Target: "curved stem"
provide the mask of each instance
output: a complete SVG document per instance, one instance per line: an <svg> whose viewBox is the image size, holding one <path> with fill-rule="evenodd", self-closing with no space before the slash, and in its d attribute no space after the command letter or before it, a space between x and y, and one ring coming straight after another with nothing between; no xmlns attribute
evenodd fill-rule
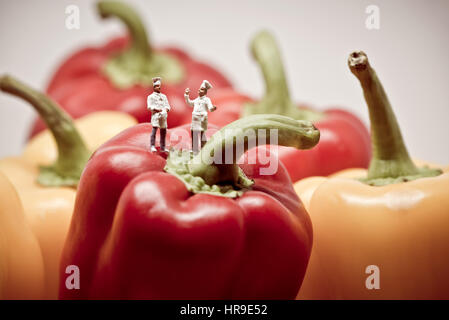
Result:
<svg viewBox="0 0 449 320"><path fill-rule="evenodd" d="M315 128L310 121L301 120L297 120L284 116L269 114L264 115L255 115L242 118L224 127L216 133L215 133L198 154L190 162L188 166L191 174L195 176L203 178L208 185L226 182L230 182L235 184L239 182L239 168L237 164L238 159L250 148L260 145L272 144L293 147L300 149L310 149L318 143L320 136L319 130Z"/></svg>
<svg viewBox="0 0 449 320"><path fill-rule="evenodd" d="M262 72L264 78L266 90L264 97L260 102L248 105L244 110L245 115L252 114L266 114L270 113L293 117L294 119L316 121L322 117L321 113L303 109L299 109L295 103L291 100L284 68L281 57L280 51L272 34L266 31L261 31L251 40L251 52L255 60L258 64Z"/></svg>
<svg viewBox="0 0 449 320"><path fill-rule="evenodd" d="M279 106L285 109L291 107L291 101L287 82L283 64L281 58L281 54L274 38L268 31L261 31L251 40L251 52L255 60L258 64L262 72L265 82L266 89L265 96L275 96L283 100L284 104Z"/></svg>
<svg viewBox="0 0 449 320"><path fill-rule="evenodd" d="M348 64L351 71L359 80L363 89L365 99L368 106L371 126L371 137L373 154L369 168L367 179L374 182L374 184L382 184L398 182L397 177L402 181L406 181L424 176L434 175L438 174L439 170L423 169L417 168L410 157L403 140L401 132L388 98L381 83L378 78L376 72L372 69L365 53L361 51L350 53Z"/></svg>
<svg viewBox="0 0 449 320"><path fill-rule="evenodd" d="M138 14L133 8L122 2L116 1L99 1L97 5L98 11L102 18L106 18L115 17L120 19L126 26L131 38L131 49L138 53L143 58L150 60L153 51L150 45L149 39L145 28Z"/></svg>
<svg viewBox="0 0 449 320"><path fill-rule="evenodd" d="M40 174L38 178L38 182L46 186L76 186L83 169L89 157L89 152L69 115L65 112L52 100L44 94L33 89L16 79L8 75L0 76L0 89L5 92L9 93L23 99L31 104L45 122L54 137L58 150L58 157L55 163L49 167L41 168Z"/></svg>
<svg viewBox="0 0 449 320"><path fill-rule="evenodd" d="M100 14L103 18L114 17L118 18L127 26L131 39L131 46L128 48L108 58L102 70L105 75L114 85L120 89L128 89L135 85L152 86L152 78L157 76L162 78L169 83L178 83L185 78L185 72L184 67L180 61L175 57L165 53L159 53L153 50L149 43L149 40L144 26L136 11L126 4L122 2L114 1L100 1L97 6Z"/></svg>

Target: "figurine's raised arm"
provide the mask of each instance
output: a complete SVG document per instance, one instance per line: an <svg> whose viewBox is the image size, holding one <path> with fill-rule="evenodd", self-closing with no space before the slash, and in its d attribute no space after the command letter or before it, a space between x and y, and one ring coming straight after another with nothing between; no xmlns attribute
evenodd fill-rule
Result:
<svg viewBox="0 0 449 320"><path fill-rule="evenodd" d="M194 103L191 99L190 101L189 93L190 95L190 90L191 89L187 88L186 87L184 95L185 101L188 105L192 107L194 106Z"/></svg>

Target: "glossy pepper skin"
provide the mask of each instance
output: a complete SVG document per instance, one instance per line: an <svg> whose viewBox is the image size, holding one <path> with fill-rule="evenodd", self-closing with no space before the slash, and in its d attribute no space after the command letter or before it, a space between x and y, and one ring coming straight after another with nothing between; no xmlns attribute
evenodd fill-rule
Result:
<svg viewBox="0 0 449 320"><path fill-rule="evenodd" d="M73 218L62 256L60 270L60 299L111 298L142 299L293 299L300 285L305 271L312 241L312 232L308 216L294 192L282 163L273 175L259 175L261 164L257 161L253 164L241 165L240 169L235 163L227 165L206 165L202 162L196 166L194 161L215 147L225 145L216 132L197 156L187 162L190 169L180 173L181 167L171 165L179 152L172 150L167 161L162 156L147 151L151 126L147 124L140 124L121 133L102 146L89 161L80 182ZM259 128L272 125L280 129L280 144L310 149L319 140L319 132L309 122L303 123L289 118L269 115L243 119L225 127L234 130L238 128ZM65 269L71 263L80 267L82 285L80 290L67 290L64 282L67 276ZM232 188L238 181L245 182L248 189L224 191L214 184L221 182ZM245 155L253 159L258 149L254 148ZM177 141L169 136L176 134L172 130L168 130L167 141ZM187 132L189 127L175 129ZM183 148L182 142L176 144L176 148ZM233 172L239 172L232 181Z"/></svg>
<svg viewBox="0 0 449 320"><path fill-rule="evenodd" d="M363 123L353 114L342 109L330 108L324 111L314 110L304 105L298 105L291 101L289 91L280 53L274 38L269 32L261 31L253 39L251 45L252 55L261 68L265 81L266 93L262 100L255 102L250 102L248 98L229 93L226 98L224 93L218 93L223 97L212 100L218 106L217 110L209 115L209 122L221 127L245 115L271 113L289 116L296 119L303 119L312 121L321 133L320 143L312 150L299 150L283 147L276 148L276 152L288 171L293 183L303 178L316 175L325 176L347 168L367 168L371 154L370 140L368 131Z"/></svg>
<svg viewBox="0 0 449 320"><path fill-rule="evenodd" d="M403 141L400 130L385 92L369 62L365 52L353 52L349 58L349 66L362 85L370 115L373 149L373 157L368 170L354 169L342 171L329 178L321 177L311 177L295 183L295 189L310 213L314 232L314 240L311 258L302 287L297 297L301 299L449 299L449 279L446 274L449 267L449 174L424 163L412 162ZM370 275L365 269L372 264L379 268L379 289L367 290L366 281Z"/></svg>
<svg viewBox="0 0 449 320"><path fill-rule="evenodd" d="M46 121L50 130L45 130L30 140L24 148L22 155L0 159L0 173L6 177L14 187L22 204L19 211L13 197L5 197L2 205L10 208L6 215L11 215L20 220L24 216L26 227L23 227L23 239L14 244L9 243L9 248L16 254L21 253L27 267L30 276L38 272L35 260L30 258L29 251L35 251L39 257L42 271L39 277L27 285L11 284L8 292L14 292L15 299L23 299L31 297L35 299L56 299L58 290L58 272L60 256L69 225L73 210L78 179L90 153L113 136L136 123L132 117L126 114L113 111L105 111L92 113L73 122L56 104L43 94L31 88L10 76L1 76L0 81L0 90L19 97L30 103ZM29 241L27 247L21 245L27 238L28 227L37 241L37 247ZM34 282L42 282L42 289L37 293L34 288ZM15 270L8 273L13 276L22 270L20 265L16 265ZM21 232L9 230L6 235ZM22 228L20 223L16 222L17 228ZM24 275L22 281L29 281ZM16 284L17 280L7 279ZM4 256L0 252L0 261Z"/></svg>
<svg viewBox="0 0 449 320"><path fill-rule="evenodd" d="M170 47L158 49L152 48L149 44L147 34L136 12L124 3L112 1L98 1L98 12L103 18L114 17L118 18L127 26L130 36L117 38L112 40L103 46L85 48L75 53L62 63L53 76L47 89L47 93L54 99L75 119L94 111L105 110L113 110L125 112L133 116L139 122L148 122L151 116L146 108L146 98L152 91L151 77L162 76L164 91L168 98L172 107L168 121L168 127L174 127L191 121L191 109L184 103L183 94L186 87L194 88L205 79L209 80L215 88L231 88L230 82L213 67L195 60L186 53L179 49ZM32 136L46 127L42 121L37 120L31 134Z"/></svg>

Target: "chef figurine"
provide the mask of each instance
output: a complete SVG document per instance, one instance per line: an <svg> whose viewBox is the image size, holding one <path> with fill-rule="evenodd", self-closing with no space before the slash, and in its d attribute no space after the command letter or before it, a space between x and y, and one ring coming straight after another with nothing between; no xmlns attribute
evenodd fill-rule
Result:
<svg viewBox="0 0 449 320"><path fill-rule="evenodd" d="M189 93L190 95L190 88L185 89L184 97L187 104L193 107L191 127L192 150L195 154L199 152L198 143L198 139L201 138L201 146L202 148L207 141L205 134L206 133L208 122L207 124L208 111L212 111L216 110L216 106L213 106L211 100L207 96L207 91L213 87L207 80L204 80L201 85L198 92L198 96L195 100L190 100Z"/></svg>
<svg viewBox="0 0 449 320"><path fill-rule="evenodd" d="M150 147L152 152L156 152L157 150L155 146L156 135L158 127L160 130L160 150L163 152L167 152L165 145L166 136L167 120L167 114L170 110L170 106L166 95L161 93L161 77L156 77L152 79L153 83L153 93L148 96L147 101L147 109L151 110L151 120L152 130L150 143Z"/></svg>

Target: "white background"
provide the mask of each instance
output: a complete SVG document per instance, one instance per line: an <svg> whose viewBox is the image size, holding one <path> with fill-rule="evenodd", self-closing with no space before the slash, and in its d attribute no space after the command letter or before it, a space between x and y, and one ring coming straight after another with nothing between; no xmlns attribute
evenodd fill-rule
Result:
<svg viewBox="0 0 449 320"><path fill-rule="evenodd" d="M195 57L212 63L223 71L241 91L258 98L264 89L260 73L250 57L248 46L251 36L263 27L276 35L282 50L292 96L298 101L310 102L320 108L328 106L341 106L356 113L367 123L368 116L359 83L347 68L346 59L351 50L361 49L366 52L384 85L397 116L410 152L416 158L449 164L449 137L449 44L448 40L449 20L449 0L418 1L392 0L377 1L349 0L312 1L308 0L242 1L229 0L187 1L164 0L156 1L137 1L130 1L141 12L154 45L176 44L184 48ZM96 14L93 1L43 0L22 0L14 1L0 0L0 73L10 73L38 88L44 89L54 69L68 54L83 46L102 44L111 37L124 31L121 24L115 20L102 21ZM25 102L0 93L0 157L19 154L35 114ZM66 30L65 25L65 7L74 3L80 7L81 30ZM380 30L365 29L366 7L372 3L380 7Z"/></svg>

